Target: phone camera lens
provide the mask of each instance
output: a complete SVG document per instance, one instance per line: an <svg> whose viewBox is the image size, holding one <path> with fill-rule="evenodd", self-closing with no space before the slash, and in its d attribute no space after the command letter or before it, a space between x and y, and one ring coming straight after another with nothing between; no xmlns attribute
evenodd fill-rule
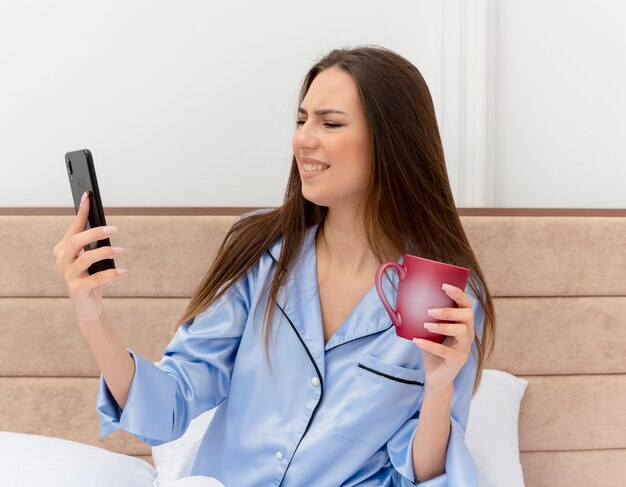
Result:
<svg viewBox="0 0 626 487"><path fill-rule="evenodd" d="M68 166L69 174L72 175L73 173L72 164L71 166L71 162L68 158L66 161Z"/></svg>

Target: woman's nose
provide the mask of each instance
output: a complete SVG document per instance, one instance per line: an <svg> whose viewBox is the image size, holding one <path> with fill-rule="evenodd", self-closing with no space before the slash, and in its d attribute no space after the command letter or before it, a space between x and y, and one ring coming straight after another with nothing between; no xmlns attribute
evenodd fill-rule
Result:
<svg viewBox="0 0 626 487"><path fill-rule="evenodd" d="M306 122L296 128L294 135L294 145L298 147L305 148L314 148L318 143L318 137L314 127L310 123Z"/></svg>

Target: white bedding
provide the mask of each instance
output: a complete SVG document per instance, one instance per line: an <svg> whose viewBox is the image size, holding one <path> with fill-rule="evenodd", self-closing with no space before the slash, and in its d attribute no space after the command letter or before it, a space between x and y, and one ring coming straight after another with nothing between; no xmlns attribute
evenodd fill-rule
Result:
<svg viewBox="0 0 626 487"><path fill-rule="evenodd" d="M126 455L115 453L93 446L58 438L20 433L0 432L0 485L15 487L72 487L76 486L105 487L137 487L142 486L151 487L156 484L156 470L145 461Z"/></svg>
<svg viewBox="0 0 626 487"><path fill-rule="evenodd" d="M21 487L85 487L224 487L217 480L206 477L188 477L201 439L215 411L210 411L193 420L185 435L177 440L151 449L156 469L143 460L109 451L101 448L63 439L22 433L0 432L0 486ZM527 385L526 381L505 372L486 369L483 373L481 385L471 404L466 435L466 443L475 460L480 476L480 487L525 487L519 460L517 427L520 403Z"/></svg>

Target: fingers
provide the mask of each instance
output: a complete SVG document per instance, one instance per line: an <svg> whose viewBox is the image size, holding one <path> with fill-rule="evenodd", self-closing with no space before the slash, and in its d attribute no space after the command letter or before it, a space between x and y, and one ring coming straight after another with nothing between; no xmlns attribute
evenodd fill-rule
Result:
<svg viewBox="0 0 626 487"><path fill-rule="evenodd" d="M473 329L473 323L474 315L472 307L472 299L462 290L454 286L443 283L442 288L446 293L450 297L457 303L458 307L456 308L436 308L428 310L428 315L435 319L468 323Z"/></svg>
<svg viewBox="0 0 626 487"><path fill-rule="evenodd" d="M444 345L424 339L420 339L414 338L413 340L416 345L421 349L443 358L447 360L451 360L458 352Z"/></svg>
<svg viewBox="0 0 626 487"><path fill-rule="evenodd" d="M425 339L414 338L413 341L417 347L439 357L443 358L447 362L453 364L463 364L466 360L469 352L459 348L454 348Z"/></svg>
<svg viewBox="0 0 626 487"><path fill-rule="evenodd" d="M71 236L85 229L88 214L89 202L85 192L81 199L81 203L79 206L78 212L72 224L68 229L61 240L53 247L53 255L58 260L65 248L65 245ZM57 267L60 269L57 261Z"/></svg>
<svg viewBox="0 0 626 487"><path fill-rule="evenodd" d="M87 193L84 193L81 199L81 202L79 206L78 212L72 224L68 229L59 243L57 243L53 249L53 253L55 258L59 259L66 249L66 245L72 236L80 232L84 231L87 223L89 211L89 199ZM62 269L57 261L57 268Z"/></svg>
<svg viewBox="0 0 626 487"><path fill-rule="evenodd" d="M94 274L74 279L68 282L68 289L70 296L82 296L88 294L94 289L103 285L119 279L123 279L124 275L119 273L117 269L107 269L109 270L100 271Z"/></svg>
<svg viewBox="0 0 626 487"><path fill-rule="evenodd" d="M112 259L124 253L124 248L105 246L81 253L72 265L70 265L66 270L64 276L66 281L69 281L80 276L87 276L88 272L87 269L96 262L106 259Z"/></svg>
<svg viewBox="0 0 626 487"><path fill-rule="evenodd" d="M82 231L85 229L88 218L90 201L86 193L84 193L81 199L81 204L79 205L79 209L74 221L66 233L63 239L69 239L72 235Z"/></svg>
<svg viewBox="0 0 626 487"><path fill-rule="evenodd" d="M101 226L85 230L88 218L90 202L87 192L82 197L76 217L63 238L53 249L53 253L56 258L56 267L64 276L67 282L76 277L88 275L87 268L95 262L108 258L113 258L117 255L110 246L102 247L85 252L84 248L96 241L104 240L117 232L117 227L107 227Z"/></svg>
<svg viewBox="0 0 626 487"><path fill-rule="evenodd" d="M457 287L448 284L444 284L442 287L446 294L451 298L462 308L472 308L472 301L470 297L462 290Z"/></svg>
<svg viewBox="0 0 626 487"><path fill-rule="evenodd" d="M117 227L105 227L101 226L80 232L70 236L63 249L62 254L58 259L57 266L61 269L65 269L75 261L85 246L97 241L106 239L117 232Z"/></svg>
<svg viewBox="0 0 626 487"><path fill-rule="evenodd" d="M473 312L472 308L466 308L451 308L429 309L428 313L433 319L442 320L454 321L459 322L470 322L473 318ZM436 311L440 311L440 314L435 314Z"/></svg>
<svg viewBox="0 0 626 487"><path fill-rule="evenodd" d="M472 332L467 324L463 323L428 323L424 323L424 328L428 329L432 333L448 336L452 336L460 338L464 337Z"/></svg>

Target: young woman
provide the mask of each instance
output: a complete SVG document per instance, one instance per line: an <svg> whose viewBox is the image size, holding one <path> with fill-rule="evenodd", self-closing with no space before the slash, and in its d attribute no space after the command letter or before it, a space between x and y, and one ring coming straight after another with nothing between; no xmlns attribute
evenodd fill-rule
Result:
<svg viewBox="0 0 626 487"><path fill-rule="evenodd" d="M122 428L152 446L180 438L193 418L210 409L218 407L199 449L192 474L213 477L229 487L262 486L478 486L477 470L463 440L470 405L485 359L493 347L495 325L492 301L481 270L461 224L451 192L432 101L426 83L416 67L396 53L377 46L333 50L310 69L302 86L294 134L291 172L282 206L242 215L228 232L210 269L194 293L161 360L154 365L124 347L103 309L101 286L121 278L117 269L88 276L87 269L93 262L116 255L107 247L82 253L83 245L104 238L103 227L84 230L89 203L82 205L74 224L55 248L58 270L64 275L80 326L102 370L98 400L102 436ZM402 263L404 252L471 269L468 288L444 290L458 305L434 316L445 322L432 331L446 336L444 343L410 341L397 336L373 284L378 265L390 260ZM391 273L383 287L393 306L398 278Z"/></svg>

